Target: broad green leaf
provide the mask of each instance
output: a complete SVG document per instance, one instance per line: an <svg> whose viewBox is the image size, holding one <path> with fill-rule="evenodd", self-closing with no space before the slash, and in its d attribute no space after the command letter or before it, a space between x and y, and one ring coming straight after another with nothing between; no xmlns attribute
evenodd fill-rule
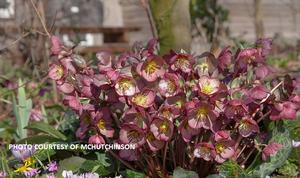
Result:
<svg viewBox="0 0 300 178"><path fill-rule="evenodd" d="M242 178L247 178L247 174L244 169L239 166L236 162L232 161L228 161L223 163L219 166L219 174L221 177L232 178L237 178L235 177Z"/></svg>
<svg viewBox="0 0 300 178"><path fill-rule="evenodd" d="M288 130L284 129L280 129L277 127L273 129L272 136L272 137L269 142L270 143L275 142L280 144L283 146L275 155L271 155L270 157L270 161L262 163L263 164L258 165L255 169L250 172L251 177L255 177L264 178L274 172L274 170L280 167L284 164L288 157L292 149L292 143Z"/></svg>
<svg viewBox="0 0 300 178"><path fill-rule="evenodd" d="M126 173L126 178L147 178L147 176L145 174L131 170L128 170L127 168Z"/></svg>
<svg viewBox="0 0 300 178"><path fill-rule="evenodd" d="M46 133L54 137L62 140L66 140L67 138L60 132L48 124L43 122L35 122L31 123L28 127L27 125L26 129L29 129L41 132Z"/></svg>
<svg viewBox="0 0 300 178"><path fill-rule="evenodd" d="M30 99L26 99L26 94L24 85L21 79L20 79L18 84L19 86L18 91L17 102L16 99L13 95L13 110L17 123L17 130L18 138L16 139L22 139L26 137L27 137L27 131L28 130L24 129L28 124L32 107L32 100Z"/></svg>
<svg viewBox="0 0 300 178"><path fill-rule="evenodd" d="M61 140L52 136L46 135L34 135L36 136L31 136L20 140L16 143L21 144L37 144L50 143L54 142L61 141Z"/></svg>
<svg viewBox="0 0 300 178"><path fill-rule="evenodd" d="M59 169L57 175L61 175L64 169L65 170L70 170L74 172L78 171L82 166L83 164L86 160L86 159L76 156L74 156L69 158L68 158L60 161L59 164Z"/></svg>
<svg viewBox="0 0 300 178"><path fill-rule="evenodd" d="M297 177L298 173L298 166L294 164L289 162L290 161L286 161L284 165L277 170L278 173L287 177Z"/></svg>
<svg viewBox="0 0 300 178"><path fill-rule="evenodd" d="M180 167L178 167L174 170L173 174L173 178L198 178L198 174L195 172L186 170Z"/></svg>
<svg viewBox="0 0 300 178"><path fill-rule="evenodd" d="M102 161L96 160L87 160L82 164L81 169L84 170L86 172L95 172L99 174L101 176L106 176L110 174L111 172L108 167L107 167L100 162Z"/></svg>

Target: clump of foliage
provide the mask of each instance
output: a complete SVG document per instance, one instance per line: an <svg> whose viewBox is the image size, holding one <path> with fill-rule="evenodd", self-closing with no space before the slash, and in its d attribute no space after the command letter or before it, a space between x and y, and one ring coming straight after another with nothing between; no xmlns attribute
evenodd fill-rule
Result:
<svg viewBox="0 0 300 178"><path fill-rule="evenodd" d="M151 177L168 177L174 169L177 175L186 169L195 171L201 177L214 173L227 177L264 177L270 174L277 168L284 164L291 150L292 144L289 133L283 126L283 121L295 119L300 106L299 87L299 79L290 76L280 77L270 77L274 71L266 63L265 59L271 48L271 39L259 39L253 48L239 49L234 53L229 47L223 49L217 57L208 52L195 56L182 51L170 51L168 55L158 56L157 40L151 40L146 46L136 45L133 51L116 56L103 52L97 53L98 66L89 66L84 59L62 44L57 37L51 36L52 55L56 60L51 65L49 71L49 77L55 81L59 90L64 94L64 104L74 110L80 118L80 126L76 132L77 138L93 144L113 143L132 144L137 148L133 150L121 150L117 153L120 160L128 166L142 171ZM194 173L186 171L187 175Z"/></svg>

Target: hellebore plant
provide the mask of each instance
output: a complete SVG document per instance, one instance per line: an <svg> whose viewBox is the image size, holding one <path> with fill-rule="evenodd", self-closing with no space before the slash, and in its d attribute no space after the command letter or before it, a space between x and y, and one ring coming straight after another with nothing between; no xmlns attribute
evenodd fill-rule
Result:
<svg viewBox="0 0 300 178"><path fill-rule="evenodd" d="M265 59L271 48L271 39L259 39L252 48L239 49L234 53L229 47L225 48L216 56L211 53L206 52L198 56L189 54L183 51L177 52L171 50L169 54L162 56L158 56L156 40L152 40L144 47L136 44L133 51L116 56L103 52L97 54L97 66L91 66L81 57L61 43L57 37L53 36L51 49L54 62L50 65L49 77L56 81L57 87L64 95L64 103L75 111L80 116L80 126L75 134L78 138L94 144L113 143L135 144L136 150L122 150L118 152L119 159L128 166L145 171L151 177L168 177L169 173L178 166L191 170L197 171L200 176L205 176L216 171L217 165L229 160L233 160L245 166L249 165L255 155L262 154L262 159L267 161L270 156L275 155L283 146L278 143L269 143L266 126L272 122L278 123L282 120L289 119L295 119L300 106L300 80L296 78L277 76L272 67L266 64Z"/></svg>

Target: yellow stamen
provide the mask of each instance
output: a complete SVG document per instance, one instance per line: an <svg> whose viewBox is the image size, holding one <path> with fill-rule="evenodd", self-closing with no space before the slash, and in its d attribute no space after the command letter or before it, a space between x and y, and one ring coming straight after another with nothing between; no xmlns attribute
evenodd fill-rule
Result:
<svg viewBox="0 0 300 178"><path fill-rule="evenodd" d="M211 94L213 92L214 88L209 82L207 82L202 86L201 91L202 92L206 94Z"/></svg>
<svg viewBox="0 0 300 178"><path fill-rule="evenodd" d="M164 133L167 132L168 127L166 122L163 122L163 124L161 124L159 128L160 132Z"/></svg>
<svg viewBox="0 0 300 178"><path fill-rule="evenodd" d="M207 116L208 115L208 111L207 108L201 107L200 106L197 110L197 118L200 119L201 119Z"/></svg>
<svg viewBox="0 0 300 178"><path fill-rule="evenodd" d="M145 105L147 101L147 97L143 94L141 93L139 93L135 95L132 99L133 102L138 105L143 106Z"/></svg>
<svg viewBox="0 0 300 178"><path fill-rule="evenodd" d="M216 146L216 152L219 154L223 152L225 148L223 144L219 143L217 143Z"/></svg>
<svg viewBox="0 0 300 178"><path fill-rule="evenodd" d="M105 119L100 119L100 120L97 125L100 130L105 130L106 128L106 124L104 120Z"/></svg>
<svg viewBox="0 0 300 178"><path fill-rule="evenodd" d="M154 60L154 59L150 60L145 63L145 70L147 74L153 74L159 67L159 66Z"/></svg>

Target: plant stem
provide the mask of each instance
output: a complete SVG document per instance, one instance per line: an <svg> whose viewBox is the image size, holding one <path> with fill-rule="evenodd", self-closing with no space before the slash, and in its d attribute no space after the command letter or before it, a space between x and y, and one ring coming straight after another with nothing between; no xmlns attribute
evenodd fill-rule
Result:
<svg viewBox="0 0 300 178"><path fill-rule="evenodd" d="M113 151L109 150L108 152L114 157L117 159L126 166L130 169L133 170L135 170L130 164L120 158L118 158L120 157L116 155Z"/></svg>
<svg viewBox="0 0 300 178"><path fill-rule="evenodd" d="M165 167L167 152L168 146L168 142L166 142L164 151L163 160L163 169L165 172Z"/></svg>

